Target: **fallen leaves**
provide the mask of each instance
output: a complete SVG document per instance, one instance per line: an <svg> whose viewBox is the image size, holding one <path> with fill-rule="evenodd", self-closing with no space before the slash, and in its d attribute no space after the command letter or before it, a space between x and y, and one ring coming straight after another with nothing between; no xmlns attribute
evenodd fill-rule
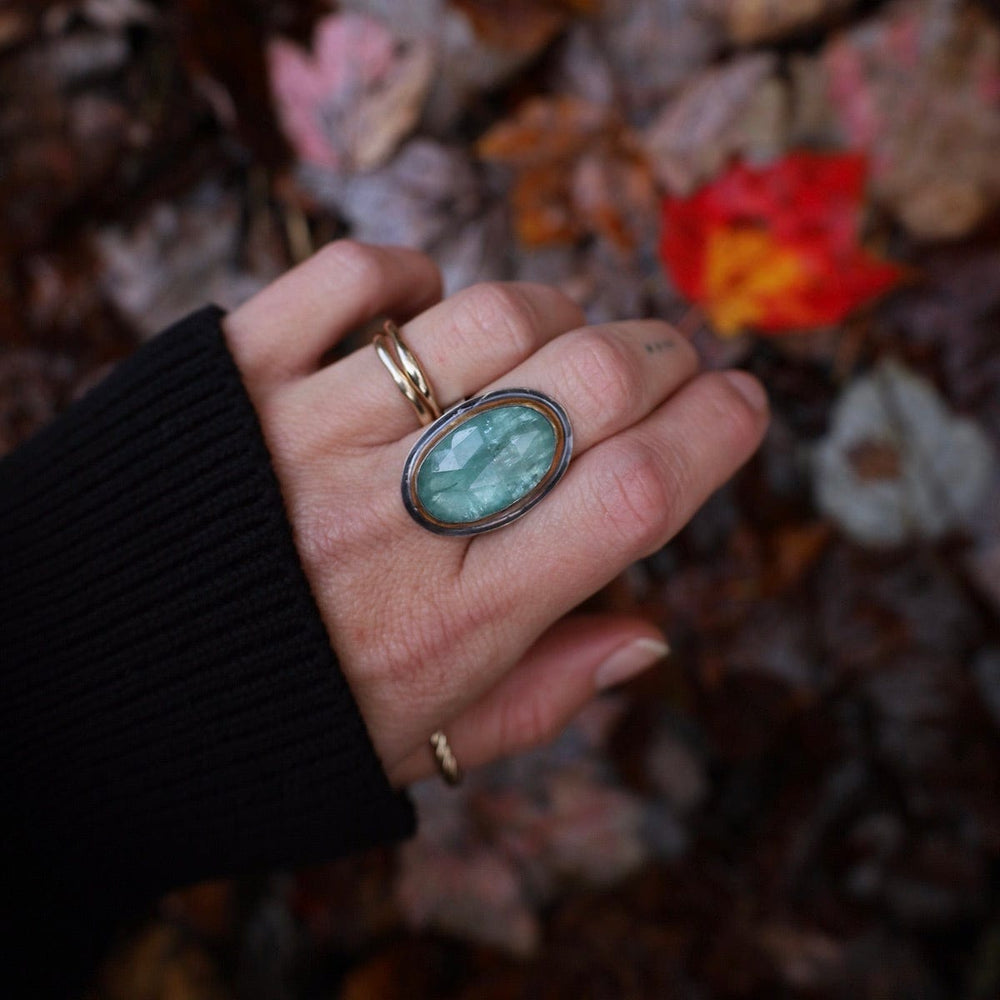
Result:
<svg viewBox="0 0 1000 1000"><path fill-rule="evenodd" d="M812 28L826 21L831 21L851 7L856 0L701 0L705 13L716 18L723 24L730 39L735 45L751 45L779 39L804 29Z"/></svg>
<svg viewBox="0 0 1000 1000"><path fill-rule="evenodd" d="M944 5L922 0L918 3L894 5L886 15L835 37L822 54L830 108L849 146L869 153L876 196L895 213L914 236L924 239L953 239L973 231L1000 202L1000 28L976 5Z"/></svg>
<svg viewBox="0 0 1000 1000"><path fill-rule="evenodd" d="M451 5L468 18L477 34L483 41L498 48L534 55L566 27L573 15L592 13L597 5L595 0L509 0L450 0Z"/></svg>
<svg viewBox="0 0 1000 1000"><path fill-rule="evenodd" d="M135 937L129 949L119 952L103 971L100 984L101 994L111 1000L132 1000L139 997L149 1000L226 1000L231 994L223 983L219 968L207 952L185 936L181 929L165 924L155 924L145 929Z"/></svg>
<svg viewBox="0 0 1000 1000"><path fill-rule="evenodd" d="M595 21L595 32L615 78L615 101L641 124L660 110L664 101L702 69L724 48L724 32L714 18L705 15L701 0L605 0Z"/></svg>
<svg viewBox="0 0 1000 1000"><path fill-rule="evenodd" d="M791 925L774 923L763 926L759 933L759 944L776 965L786 983L793 988L803 990L815 990L831 980L840 978L844 961L844 947L834 938L821 932Z"/></svg>
<svg viewBox="0 0 1000 1000"><path fill-rule="evenodd" d="M574 242L588 233L598 234L623 250L633 249L643 219L648 219L655 206L655 192L650 171L636 139L611 109L566 94L552 98L534 98L522 105L514 116L486 132L477 143L477 152L484 161L513 168L515 178L510 197L518 238L526 248Z"/></svg>
<svg viewBox="0 0 1000 1000"><path fill-rule="evenodd" d="M827 155L802 151L790 154L770 167L757 169L738 163L689 198L666 197L663 205L664 227L660 250L665 265L682 292L705 310L718 333L731 334L750 328L767 333L779 333L833 324L897 284L901 273L898 266L878 258L857 241L866 171L865 159L854 155Z"/></svg>
<svg viewBox="0 0 1000 1000"><path fill-rule="evenodd" d="M485 773L469 775L459 792L446 792L438 782L428 782L414 788L421 820L419 835L401 848L396 893L401 912L412 928L433 929L524 957L537 953L542 941L539 911L565 884L578 883L606 888L620 882L653 856L680 853L684 840L675 826L668 835L670 805L663 806L654 824L658 806L615 784L602 768L598 752L624 707L619 698L592 703L550 747L541 748L496 768L484 784Z"/></svg>
<svg viewBox="0 0 1000 1000"><path fill-rule="evenodd" d="M421 785L422 831L414 842L279 880L219 885L176 894L110 969L107 995L213 998L217 995L484 998L612 996L950 996L965 983L980 998L999 996L997 923L983 892L998 856L997 734L1000 717L1000 468L1000 396L997 130L1000 66L996 20L977 2L849 3L845 0L317 0L184 0L175 14L148 0L14 1L0 16L1 146L0 450L9 448L54 415L143 337L210 297L228 306L333 235L422 247L442 268L449 293L479 280L515 278L556 284L586 308L589 322L666 316L692 335L706 368L747 365L767 384L773 423L759 456L669 546L632 566L591 607L657 620L676 652L611 707L600 701L550 748L476 771L460 791ZM677 259L660 261L662 195L677 203ZM882 240L907 267L904 287L852 316L902 275L873 250ZM786 333L819 322L825 329L803 337L716 336L715 329ZM282 105L283 142L268 103Z"/></svg>
<svg viewBox="0 0 1000 1000"><path fill-rule="evenodd" d="M504 207L486 200L471 157L458 145L444 145L423 136L406 142L389 164L378 169L345 177L326 171L315 172L308 178L316 197L339 213L351 225L354 236L363 241L406 245L432 252L443 273L448 294L477 281L500 278L504 274L505 249L509 236Z"/></svg>
<svg viewBox="0 0 1000 1000"><path fill-rule="evenodd" d="M674 195L686 196L721 171L734 156L757 159L763 154L780 151L782 107L768 109L768 105L783 101L776 76L778 61L773 53L761 52L737 58L721 66L707 70L695 77L669 102L643 135L643 141L656 175L667 191ZM763 128L761 117L771 120Z"/></svg>
<svg viewBox="0 0 1000 1000"><path fill-rule="evenodd" d="M281 273L281 259L258 258L254 269L240 259L240 228L243 207L234 193L208 183L182 199L155 204L129 227L108 226L95 235L95 244L103 264L100 282L107 296L144 336L151 336L203 304L206 298L233 309Z"/></svg>
<svg viewBox="0 0 1000 1000"><path fill-rule="evenodd" d="M345 172L370 169L385 162L417 121L432 79L434 61L430 45L419 43L401 47L381 21L361 15L347 13L328 16L317 25L311 55L285 39L272 40L268 52L272 86L280 120L301 160Z"/></svg>
<svg viewBox="0 0 1000 1000"><path fill-rule="evenodd" d="M871 546L890 546L921 538L937 538L961 526L985 497L995 469L996 457L990 441L972 421L952 415L931 385L896 362L886 361L850 385L835 406L830 433L818 446L815 457L816 496L820 508L852 538Z"/></svg>

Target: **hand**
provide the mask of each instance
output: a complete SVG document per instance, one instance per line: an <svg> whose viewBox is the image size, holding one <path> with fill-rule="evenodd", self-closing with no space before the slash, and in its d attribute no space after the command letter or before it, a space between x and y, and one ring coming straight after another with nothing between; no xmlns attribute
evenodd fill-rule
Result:
<svg viewBox="0 0 1000 1000"><path fill-rule="evenodd" d="M442 727L463 767L473 766L552 738L593 694L659 659L666 650L655 627L633 616L563 617L632 562L658 549L683 526L700 504L752 454L767 424L767 399L758 382L744 372L700 374L693 348L665 322L644 319L586 327L579 307L550 287L521 283L477 285L441 302L441 279L433 262L416 251L339 241L328 246L225 318L225 334L262 422L303 565L336 652L390 780L398 786L433 772L428 735ZM443 405L504 386L539 389L565 406L574 429L574 457L563 481L522 519L493 533L463 538L437 536L416 525L402 506L399 485L405 458L420 432L415 414L369 346L325 367L320 359L347 331L381 314L395 317Z"/></svg>

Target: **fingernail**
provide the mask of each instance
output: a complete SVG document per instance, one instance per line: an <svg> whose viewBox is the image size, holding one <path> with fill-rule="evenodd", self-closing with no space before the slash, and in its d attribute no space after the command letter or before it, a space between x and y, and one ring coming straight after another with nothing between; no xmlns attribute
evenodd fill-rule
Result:
<svg viewBox="0 0 1000 1000"><path fill-rule="evenodd" d="M740 370L730 370L723 373L733 387L744 399L751 408L758 412L767 412L769 405L767 394L759 381L747 373Z"/></svg>
<svg viewBox="0 0 1000 1000"><path fill-rule="evenodd" d="M669 647L665 642L649 638L640 638L617 650L596 669L595 676L595 685L600 690L622 683L661 660L670 652Z"/></svg>

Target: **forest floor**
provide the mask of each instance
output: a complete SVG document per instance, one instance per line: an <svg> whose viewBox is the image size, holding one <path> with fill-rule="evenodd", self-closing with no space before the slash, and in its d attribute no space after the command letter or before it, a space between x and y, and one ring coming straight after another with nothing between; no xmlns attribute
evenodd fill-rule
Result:
<svg viewBox="0 0 1000 1000"><path fill-rule="evenodd" d="M328 240L344 235L423 248L442 265L448 292L480 280L523 278L557 284L580 302L593 322L634 315L666 317L696 342L707 368L740 365L760 376L772 396L773 424L759 455L662 551L634 566L592 601L595 608L639 610L663 626L673 649L667 664L588 709L552 746L476 773L456 792L431 781L414 788L422 825L413 842L306 871L202 886L166 897L106 962L98 996L118 998L577 998L991 1000L1000 995L1000 63L1000 21L995 5L939 0L887 3L870 0L352 0L335 5L317 0L16 0L0 11L0 453L14 446L165 325L208 300L232 307Z"/></svg>

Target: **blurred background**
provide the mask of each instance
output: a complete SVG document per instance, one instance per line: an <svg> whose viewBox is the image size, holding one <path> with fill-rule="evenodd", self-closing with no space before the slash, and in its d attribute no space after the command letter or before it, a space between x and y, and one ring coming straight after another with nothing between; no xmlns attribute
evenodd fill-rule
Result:
<svg viewBox="0 0 1000 1000"><path fill-rule="evenodd" d="M458 792L431 781L413 789L423 821L415 841L320 868L197 887L168 896L109 955L96 995L105 998L671 998L997 998L1000 994L1000 24L997 5L946 0L344 0L8 0L0 4L0 450L9 450L165 325L209 300L231 308L328 240L344 235L423 248L442 265L449 292L479 280L519 278L556 283L584 306L591 321L639 315L666 317L696 342L707 367L742 365L764 379L775 420L760 454L673 542L594 598L595 608L638 609L664 627L674 651L666 666L589 708L553 746L474 774Z"/></svg>

